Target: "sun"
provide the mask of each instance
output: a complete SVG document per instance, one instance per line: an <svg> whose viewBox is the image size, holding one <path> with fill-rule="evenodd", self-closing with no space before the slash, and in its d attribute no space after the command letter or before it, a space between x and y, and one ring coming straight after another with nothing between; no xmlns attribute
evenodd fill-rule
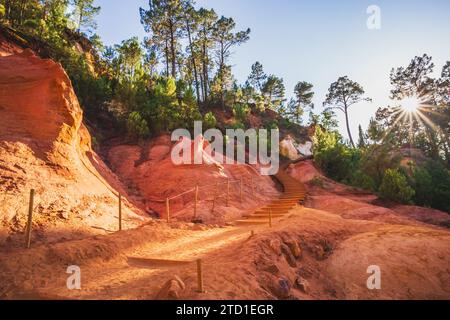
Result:
<svg viewBox="0 0 450 320"><path fill-rule="evenodd" d="M410 113L416 113L419 109L421 105L421 101L416 97L412 96L410 97L404 98L404 99L400 101L400 105L403 110L404 111Z"/></svg>

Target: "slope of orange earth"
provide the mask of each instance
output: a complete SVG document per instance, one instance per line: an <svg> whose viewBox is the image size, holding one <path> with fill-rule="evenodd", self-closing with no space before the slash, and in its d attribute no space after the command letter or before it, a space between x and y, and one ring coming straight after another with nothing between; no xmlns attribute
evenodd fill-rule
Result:
<svg viewBox="0 0 450 320"><path fill-rule="evenodd" d="M447 229L390 212L378 212L376 221L366 216L344 216L338 202L332 212L298 206L280 219L274 219L272 229L266 225L250 226L230 226L223 228L196 228L192 224L155 222L137 229L120 232L113 235L69 242L13 252L0 262L0 296L7 298L110 299L357 299L450 299L450 233ZM67 290L65 269L72 264L82 267L81 290ZM379 265L381 272L381 290L367 289L368 266ZM198 293L195 261L202 257L206 293ZM291 173L300 169L315 170L311 163L306 162L290 168ZM309 186L308 193L310 197L324 192ZM363 200L358 204L362 208L368 205L368 195L360 195ZM335 185L342 194L344 186ZM350 210L357 205L351 200ZM343 195L334 195L338 200Z"/></svg>
<svg viewBox="0 0 450 320"><path fill-rule="evenodd" d="M60 65L50 60L44 60L36 57L30 50L0 58L0 247L9 248L23 244L23 235L27 217L29 193L33 187L36 191L34 208L32 242L48 242L81 237L117 230L118 200L116 195L118 191L124 194L124 216L126 227L137 226L145 220L138 210L126 201L126 193L122 185L91 148L90 135L82 123L82 113L69 79Z"/></svg>

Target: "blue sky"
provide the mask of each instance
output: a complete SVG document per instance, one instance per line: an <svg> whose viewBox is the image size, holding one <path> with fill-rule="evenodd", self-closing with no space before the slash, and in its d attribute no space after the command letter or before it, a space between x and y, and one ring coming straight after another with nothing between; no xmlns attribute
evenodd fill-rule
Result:
<svg viewBox="0 0 450 320"><path fill-rule="evenodd" d="M373 102L354 105L350 111L350 117L352 133L356 139L359 123L365 128L378 107L389 105L389 73L391 68L406 65L415 55L430 54L435 64L435 74L439 73L446 60L450 60L450 1L444 0L419 1L415 0L378 1L352 0L330 1L272 0L197 0L197 7L214 8L219 15L234 17L238 31L250 27L252 31L249 42L235 49L231 62L235 76L241 82L245 81L254 62L261 61L267 74L274 74L284 79L288 96L292 94L293 88L298 81L307 81L313 83L316 93L315 98L316 112L323 110L322 103L330 84L345 75L362 85ZM111 45L133 36L143 39L145 33L139 19L139 7L148 7L148 0L99 0L95 2L103 8L98 20L98 33L106 44ZM377 5L381 10L381 30L369 30L365 24L369 16L366 12L368 5ZM338 113L341 131L346 138L344 117Z"/></svg>

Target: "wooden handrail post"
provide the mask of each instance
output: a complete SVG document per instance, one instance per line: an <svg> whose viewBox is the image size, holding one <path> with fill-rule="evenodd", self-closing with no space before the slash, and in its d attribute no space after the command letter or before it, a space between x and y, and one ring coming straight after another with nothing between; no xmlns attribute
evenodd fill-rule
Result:
<svg viewBox="0 0 450 320"><path fill-rule="evenodd" d="M119 231L123 230L122 229L122 198L120 192L118 196L119 200Z"/></svg>
<svg viewBox="0 0 450 320"><path fill-rule="evenodd" d="M200 293L204 293L203 282L203 274L202 265L202 261L201 259L197 259L197 272L198 288L198 292Z"/></svg>
<svg viewBox="0 0 450 320"><path fill-rule="evenodd" d="M243 180L241 177L240 182L240 201L242 204L243 198Z"/></svg>
<svg viewBox="0 0 450 320"><path fill-rule="evenodd" d="M31 241L32 221L33 208L34 204L34 200L35 190L31 188L30 193L29 206L28 215L28 219L26 231L26 247L30 249Z"/></svg>
<svg viewBox="0 0 450 320"><path fill-rule="evenodd" d="M198 195L198 191L199 189L198 184L196 184L195 189L195 194L194 211L194 219L196 219L197 215L197 211Z"/></svg>
<svg viewBox="0 0 450 320"><path fill-rule="evenodd" d="M166 198L166 215L167 221L169 224L170 220L170 211L169 200L170 202L169 198Z"/></svg>
<svg viewBox="0 0 450 320"><path fill-rule="evenodd" d="M230 184L230 180L231 179L227 178L227 184L226 199L226 206L229 207L229 200Z"/></svg>
<svg viewBox="0 0 450 320"><path fill-rule="evenodd" d="M269 227L272 227L272 209L269 209Z"/></svg>

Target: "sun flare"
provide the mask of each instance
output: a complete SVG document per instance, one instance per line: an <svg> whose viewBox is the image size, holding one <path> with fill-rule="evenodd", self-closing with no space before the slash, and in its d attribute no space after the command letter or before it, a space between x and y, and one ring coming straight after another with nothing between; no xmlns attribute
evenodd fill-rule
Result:
<svg viewBox="0 0 450 320"><path fill-rule="evenodd" d="M416 97L408 97L400 101L401 108L406 112L412 113L416 113L421 105L421 101Z"/></svg>

